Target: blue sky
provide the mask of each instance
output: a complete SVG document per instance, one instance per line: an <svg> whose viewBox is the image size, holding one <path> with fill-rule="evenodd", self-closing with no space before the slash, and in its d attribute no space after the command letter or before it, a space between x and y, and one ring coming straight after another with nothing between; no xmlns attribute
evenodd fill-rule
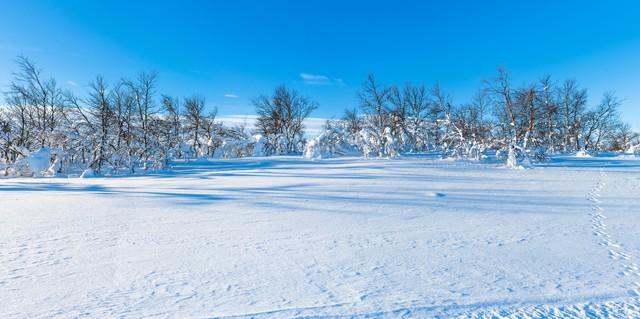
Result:
<svg viewBox="0 0 640 319"><path fill-rule="evenodd" d="M0 18L0 83L5 89L15 68L14 59L19 53L30 57L49 74L54 75L61 86L79 93L86 90L86 84L99 73L112 82L123 76L134 76L138 71L155 70L160 74L159 92L181 97L196 93L206 96L208 106L217 106L221 114L252 114L251 97L270 92L277 84L288 84L321 103L313 117L339 116L345 108L357 106L356 92L368 73L373 72L381 82L401 84L406 81L431 85L437 81L459 102L466 102L483 80L492 76L497 65L504 65L512 72L515 85L534 80L548 73L559 81L572 77L589 90L590 103L594 105L604 91L612 90L625 100L622 115L640 131L640 1L269 1L155 1L153 5L148 1L23 1L3 2Z"/></svg>

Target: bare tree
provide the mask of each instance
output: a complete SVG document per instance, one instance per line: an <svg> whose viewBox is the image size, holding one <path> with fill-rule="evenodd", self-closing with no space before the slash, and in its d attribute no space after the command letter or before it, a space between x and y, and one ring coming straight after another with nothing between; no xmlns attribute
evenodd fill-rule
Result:
<svg viewBox="0 0 640 319"><path fill-rule="evenodd" d="M425 126L427 119L429 108L429 102L428 93L424 85L414 86L408 83L404 86L404 96L407 107L407 118L411 141L410 144L415 147L421 150L427 146L428 140L427 128Z"/></svg>
<svg viewBox="0 0 640 319"><path fill-rule="evenodd" d="M2 153L2 157L0 160L0 165L6 165L7 163L11 163L14 159L15 151L13 148L13 144L15 141L15 137L12 126L11 119L10 115L6 113L3 109L0 109L0 152ZM6 176L6 169L5 174Z"/></svg>
<svg viewBox="0 0 640 319"><path fill-rule="evenodd" d="M124 165L132 174L135 170L134 159L134 150L133 143L136 137L136 133L134 127L133 119L135 115L134 104L134 98L133 93L125 81L121 80L113 87L111 97L112 110L114 119L116 141L114 143L114 153L118 155L116 161L115 165L119 167Z"/></svg>
<svg viewBox="0 0 640 319"><path fill-rule="evenodd" d="M430 90L429 115L429 120L432 122L433 126L431 135L433 143L437 146L443 146L444 140L448 138L451 121L450 119L453 108L453 104L451 96L442 90L440 84L436 83Z"/></svg>
<svg viewBox="0 0 640 319"><path fill-rule="evenodd" d="M608 149L615 151L621 151L625 152L632 153L639 151L638 147L640 146L640 133L633 132L630 125L625 123L621 123L616 126L614 131L611 137L611 142Z"/></svg>
<svg viewBox="0 0 640 319"><path fill-rule="evenodd" d="M618 118L618 111L621 101L611 92L606 92L601 101L594 110L587 112L584 116L584 130L582 134L584 137L583 149L591 149L595 151L600 150L601 142L605 139L613 135L617 126L621 124Z"/></svg>
<svg viewBox="0 0 640 319"><path fill-rule="evenodd" d="M402 92L395 86L389 87L389 93L388 98L391 106L389 110L389 126L395 139L404 142L403 137L407 136L408 132L408 119L407 121L408 112L407 87L410 84L406 84L405 88Z"/></svg>
<svg viewBox="0 0 640 319"><path fill-rule="evenodd" d="M558 135L559 113L559 108L557 100L557 93L554 88L554 84L551 80L551 77L547 75L542 78L539 82L538 94L536 96L536 103L541 112L540 129L540 138L544 139L544 143L550 152L555 152L558 145Z"/></svg>
<svg viewBox="0 0 640 319"><path fill-rule="evenodd" d="M203 122L205 117L204 113L205 101L204 97L197 95L185 99L184 103L185 113L186 129L191 138L191 145L194 156L198 156L202 155L202 144L200 140L202 131Z"/></svg>
<svg viewBox="0 0 640 319"><path fill-rule="evenodd" d="M155 92L157 77L157 73L154 72L150 73L140 73L135 81L127 81L132 94L134 108L137 115L137 120L139 125L139 129L141 141L140 157L143 163L143 169L146 170L148 168L147 163L150 157L151 146L150 135L150 123L153 117L157 112L153 98Z"/></svg>
<svg viewBox="0 0 640 319"><path fill-rule="evenodd" d="M510 83L510 76L507 70L501 67L497 71L497 75L494 80L488 83L488 90L492 95L495 105L494 111L497 112L497 115L500 119L504 132L510 132L509 143L512 147L518 145L519 140L516 113L512 97L513 93Z"/></svg>
<svg viewBox="0 0 640 319"><path fill-rule="evenodd" d="M537 123L538 111L536 102L537 94L535 87L532 85L527 87L516 90L514 95L515 95L514 107L516 112L516 127L520 127L520 132L518 132L521 137L522 148L526 149L530 146L530 142L536 144L538 143L537 128Z"/></svg>
<svg viewBox="0 0 640 319"><path fill-rule="evenodd" d="M29 149L33 143L33 141L31 137L33 132L31 120L32 116L31 111L32 111L26 97L21 94L9 93L6 100L9 108L8 115L7 115L11 120L15 137L12 139L11 143L7 145L6 149L11 152L10 158L14 161L17 155L24 156L18 148L25 148Z"/></svg>
<svg viewBox="0 0 640 319"><path fill-rule="evenodd" d="M216 140L216 136L220 133L221 129L220 124L215 122L218 111L216 107L205 116L203 120L203 128L204 138L206 141L206 156L212 156L216 149L223 142L220 140Z"/></svg>
<svg viewBox="0 0 640 319"><path fill-rule="evenodd" d="M182 112L179 100L166 95L162 95L162 101L163 111L166 117L165 120L168 126L167 133L168 148L171 150L173 156L180 158L182 154L180 152L180 145L182 142L182 122L181 124Z"/></svg>
<svg viewBox="0 0 640 319"><path fill-rule="evenodd" d="M560 89L560 101L559 99L560 110L564 126L563 131L564 140L563 145L563 151L574 151L580 149L579 140L579 136L582 124L582 117L584 113L587 101L587 91L584 89L579 89L575 81L573 80L566 80Z"/></svg>
<svg viewBox="0 0 640 319"><path fill-rule="evenodd" d="M267 140L267 146L271 152L278 153L293 153L302 151L302 146L304 131L304 126L303 122L317 107L317 103L305 96L301 95L295 90L282 85L276 88L272 96L259 96L253 100L253 104L256 109L258 117L256 125L257 132L263 135Z"/></svg>
<svg viewBox="0 0 640 319"><path fill-rule="evenodd" d="M479 90L471 103L465 104L453 109L450 119L453 133L446 142L450 153L460 156L476 159L482 158L484 152L489 146L490 125L486 118L487 109L489 107L485 90Z"/></svg>
<svg viewBox="0 0 640 319"><path fill-rule="evenodd" d="M342 119L344 121L347 123L347 130L350 135L354 135L358 133L362 128L362 122L358 115L357 110L357 109L353 108L355 109L345 109Z"/></svg>
<svg viewBox="0 0 640 319"><path fill-rule="evenodd" d="M97 76L94 82L90 84L90 89L89 96L87 100L87 113L90 114L84 117L88 120L89 125L94 131L95 139L92 152L93 156L90 166L97 174L101 174L102 170L103 164L110 161L110 157L108 153L110 138L110 131L113 121L113 113L111 109L108 87L102 76ZM79 109L79 111L84 113L83 109Z"/></svg>
<svg viewBox="0 0 640 319"><path fill-rule="evenodd" d="M15 113L20 117L21 133L21 137L19 141L20 146L32 147L32 145L36 147L53 146L56 142L54 133L62 116L63 106L63 96L61 90L57 89L56 81L52 78L48 79L44 79L42 75L42 70L37 68L30 60L23 56L19 56L16 61L20 70L14 74L14 80L10 83L7 101Z"/></svg>
<svg viewBox="0 0 640 319"><path fill-rule="evenodd" d="M360 91L358 94L361 109L362 109L365 115L367 127L375 140L375 146L378 156L382 156L384 153L384 145L383 141L385 128L390 125L389 106L388 104L390 92L390 88L377 84L374 74L369 74Z"/></svg>

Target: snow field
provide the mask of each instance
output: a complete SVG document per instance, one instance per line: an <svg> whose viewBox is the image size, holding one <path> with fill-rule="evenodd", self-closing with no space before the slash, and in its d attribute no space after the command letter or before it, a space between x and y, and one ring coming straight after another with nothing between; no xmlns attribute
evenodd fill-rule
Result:
<svg viewBox="0 0 640 319"><path fill-rule="evenodd" d="M1 180L0 265L0 318L43 317L119 317L352 318L378 317L387 318L493 318L640 317L639 288L640 236L640 162L633 159L559 158L530 170L510 170L498 165L415 158L388 160L337 159L312 161L289 157L275 157L178 163L172 172L148 176L78 179L49 178Z"/></svg>

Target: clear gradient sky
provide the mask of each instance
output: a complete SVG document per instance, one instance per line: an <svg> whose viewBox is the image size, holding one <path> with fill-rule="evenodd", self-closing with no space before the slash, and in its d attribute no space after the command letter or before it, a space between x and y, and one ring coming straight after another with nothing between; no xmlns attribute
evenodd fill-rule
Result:
<svg viewBox="0 0 640 319"><path fill-rule="evenodd" d="M613 90L624 100L623 117L640 131L640 1L299 1L3 1L0 7L0 86L5 90L15 66L15 57L21 54L29 57L57 79L61 87L81 93L98 72L112 82L123 76L134 76L138 71L153 70L159 72L159 92L182 97L195 93L206 96L208 106L218 106L221 115L252 114L251 97L271 91L277 84L288 84L318 101L321 107L311 116L318 117L339 116L345 108L357 106L356 91L369 72L374 72L381 82L401 84L406 81L431 85L437 81L459 102L466 102L484 78L492 77L498 64L505 66L512 72L515 85L534 80L548 73L559 81L572 77L589 90L591 104L596 103L604 91Z"/></svg>

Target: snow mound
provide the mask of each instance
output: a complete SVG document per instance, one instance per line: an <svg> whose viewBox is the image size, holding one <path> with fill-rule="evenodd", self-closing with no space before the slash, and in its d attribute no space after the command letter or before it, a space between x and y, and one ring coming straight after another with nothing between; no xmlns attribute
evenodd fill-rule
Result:
<svg viewBox="0 0 640 319"><path fill-rule="evenodd" d="M44 175L45 171L48 170L50 162L51 154L48 148L44 147L46 148L41 148L35 152L30 155L27 159L28 164L30 169L33 173L35 177L39 177Z"/></svg>
<svg viewBox="0 0 640 319"><path fill-rule="evenodd" d="M582 150L575 153L574 157L581 158L589 158L593 157L586 151Z"/></svg>
<svg viewBox="0 0 640 319"><path fill-rule="evenodd" d="M23 175L31 175L35 177L39 177L48 176L48 177L55 176L57 171L61 168L60 156L62 151L58 149L52 149L47 147L43 147L28 155L24 161L27 165L26 170L28 172L23 172Z"/></svg>

